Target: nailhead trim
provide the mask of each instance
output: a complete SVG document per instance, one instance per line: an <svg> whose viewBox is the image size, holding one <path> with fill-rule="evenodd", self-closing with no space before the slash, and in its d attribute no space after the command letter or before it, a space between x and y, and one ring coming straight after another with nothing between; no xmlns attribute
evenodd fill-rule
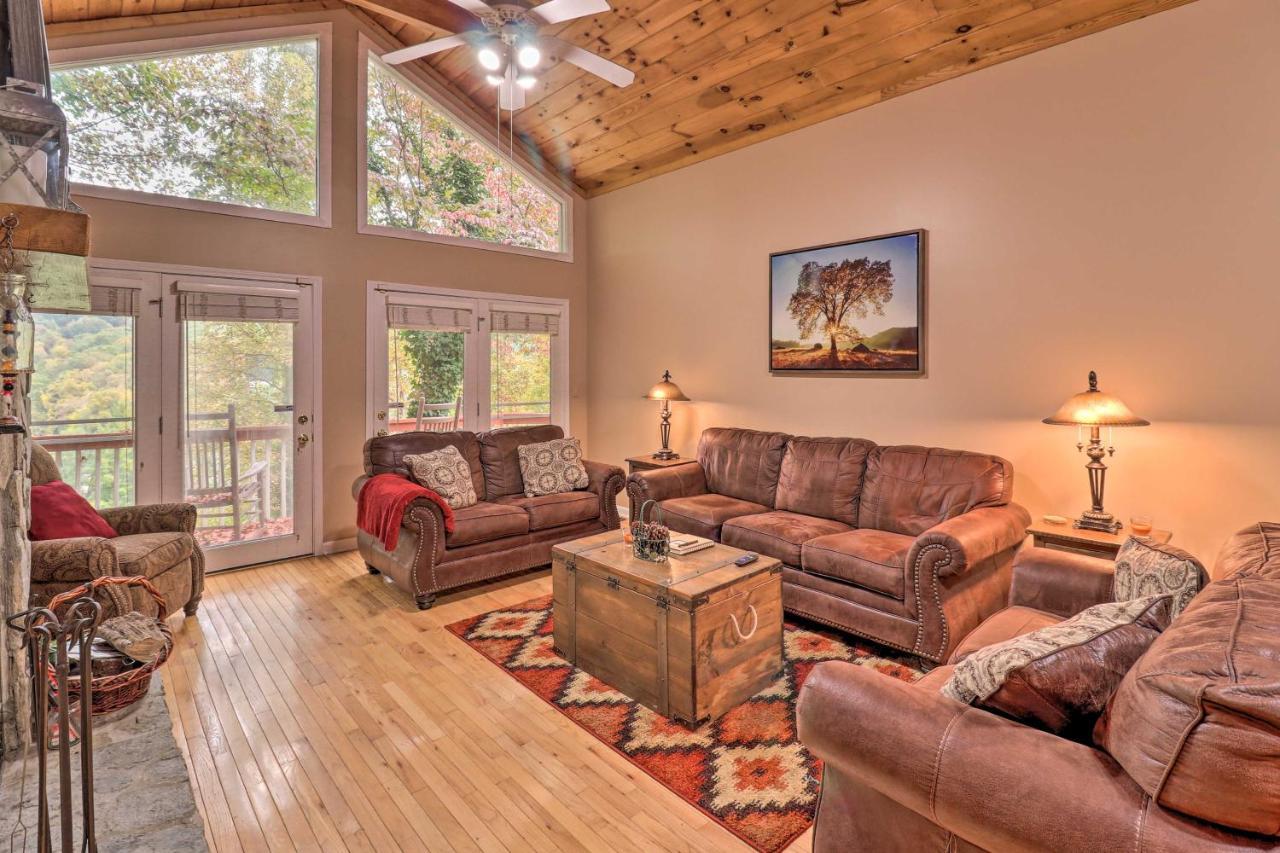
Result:
<svg viewBox="0 0 1280 853"><path fill-rule="evenodd" d="M920 576L926 554L930 551L942 551L946 553L946 561L933 565L932 588L934 601L942 628L942 641L936 653L932 655L921 652L924 636L924 621L922 617L917 631L917 637L913 653L922 656L938 659L949 643L949 630L942 607L939 589L937 570L951 564L954 555L947 546L935 543L924 547L918 552L913 575L913 582L917 603L920 603Z"/></svg>

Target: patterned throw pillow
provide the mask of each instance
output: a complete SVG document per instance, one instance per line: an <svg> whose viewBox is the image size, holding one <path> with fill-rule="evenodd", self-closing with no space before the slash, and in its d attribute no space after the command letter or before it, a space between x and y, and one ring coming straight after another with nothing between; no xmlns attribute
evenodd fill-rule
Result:
<svg viewBox="0 0 1280 853"><path fill-rule="evenodd" d="M563 493L585 488L588 484L588 476L582 461L582 453L579 440L575 437L519 446L518 451L521 473L525 487L526 497Z"/></svg>
<svg viewBox="0 0 1280 853"><path fill-rule="evenodd" d="M478 501L469 465L458 449L450 445L439 450L426 453L403 456L403 462L408 468L413 480L443 497L450 507L455 510L475 505Z"/></svg>
<svg viewBox="0 0 1280 853"><path fill-rule="evenodd" d="M1177 616L1204 586L1207 581L1207 572L1201 563L1192 555L1178 548L1145 541L1130 537L1121 547L1115 562L1114 601L1120 601L1164 594L1173 596L1174 600L1171 618Z"/></svg>
<svg viewBox="0 0 1280 853"><path fill-rule="evenodd" d="M979 706L1059 734L1086 736L1126 673L1166 627L1171 619L1172 596L1160 595L1126 601L1096 605L1063 622L980 649L959 662L940 692L958 701Z"/></svg>

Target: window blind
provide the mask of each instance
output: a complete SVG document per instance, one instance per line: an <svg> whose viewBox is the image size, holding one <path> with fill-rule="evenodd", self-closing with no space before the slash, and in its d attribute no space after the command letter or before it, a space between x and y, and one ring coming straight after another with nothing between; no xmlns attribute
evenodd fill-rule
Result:
<svg viewBox="0 0 1280 853"><path fill-rule="evenodd" d="M205 320L258 321L296 323L300 321L300 311L299 300L293 291L285 289L264 289L257 293L238 291L191 283L180 282L176 284L179 320Z"/></svg>
<svg viewBox="0 0 1280 853"><path fill-rule="evenodd" d="M387 320L389 328L428 331L453 332L471 332L473 327L473 317L471 309L461 308L436 307L393 303L389 301L387 305Z"/></svg>
<svg viewBox="0 0 1280 853"><path fill-rule="evenodd" d="M560 318L558 314L550 314L515 311L492 311L491 316L491 331L529 332L534 333L545 333L556 336L560 333Z"/></svg>
<svg viewBox="0 0 1280 853"><path fill-rule="evenodd" d="M46 313L66 313L120 316L138 316L140 312L140 291L135 288L116 286L90 285L90 308L87 312L51 309ZM31 306L33 311L45 312L38 301ZM39 295L37 290L37 301Z"/></svg>

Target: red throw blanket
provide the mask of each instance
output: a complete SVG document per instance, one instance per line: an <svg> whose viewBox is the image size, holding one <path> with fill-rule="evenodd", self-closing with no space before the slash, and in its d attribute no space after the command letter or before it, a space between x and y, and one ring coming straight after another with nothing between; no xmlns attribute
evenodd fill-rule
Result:
<svg viewBox="0 0 1280 853"><path fill-rule="evenodd" d="M362 487L358 499L357 525L361 530L379 539L387 551L393 551L397 545L404 514L408 506L417 498L425 498L439 506L443 514L446 532L453 532L455 525L454 513L444 498L435 492L396 474L378 474L367 480Z"/></svg>

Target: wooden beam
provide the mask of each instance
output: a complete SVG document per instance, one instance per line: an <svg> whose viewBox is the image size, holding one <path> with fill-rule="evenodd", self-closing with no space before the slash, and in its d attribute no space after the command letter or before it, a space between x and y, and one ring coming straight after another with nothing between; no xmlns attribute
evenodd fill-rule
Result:
<svg viewBox="0 0 1280 853"><path fill-rule="evenodd" d="M84 20L72 20L46 24L46 35L50 40L89 34L96 34L232 19L245 19L278 15L286 15L346 8L347 4L341 0L306 0L294 3L277 3L186 11L128 15L116 18Z"/></svg>
<svg viewBox="0 0 1280 853"><path fill-rule="evenodd" d="M451 34L481 28L483 23L474 15L446 0L347 0L350 4L406 24L429 27L435 30Z"/></svg>

